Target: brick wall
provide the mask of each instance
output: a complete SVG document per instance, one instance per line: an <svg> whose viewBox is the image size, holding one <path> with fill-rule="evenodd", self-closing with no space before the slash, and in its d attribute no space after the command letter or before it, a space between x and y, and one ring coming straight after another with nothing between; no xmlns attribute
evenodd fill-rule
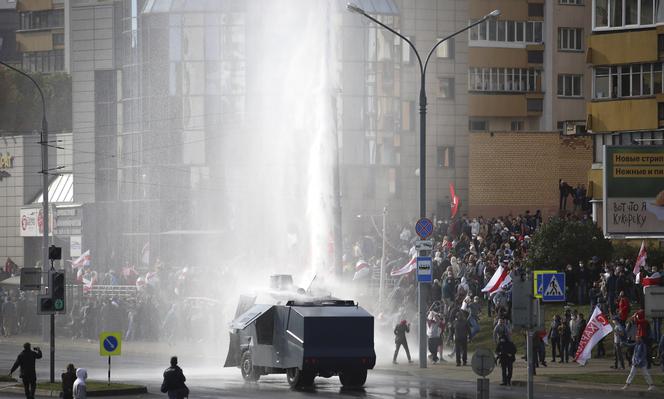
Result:
<svg viewBox="0 0 664 399"><path fill-rule="evenodd" d="M590 137L569 138L560 136L558 132L546 133L495 132L491 133L470 133L470 142L469 215L495 216L522 213L528 208L532 213L539 208L546 216L557 212L559 200L558 180L562 179L572 185L587 184L588 171L592 163L592 141ZM574 208L568 198L568 209Z"/></svg>

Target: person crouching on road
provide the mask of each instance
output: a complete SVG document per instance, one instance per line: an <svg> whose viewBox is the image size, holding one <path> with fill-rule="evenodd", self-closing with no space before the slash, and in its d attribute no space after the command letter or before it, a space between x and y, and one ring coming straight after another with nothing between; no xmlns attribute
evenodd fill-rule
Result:
<svg viewBox="0 0 664 399"><path fill-rule="evenodd" d="M426 325L427 334L428 342L428 348L431 355L431 358L434 364L437 364L439 360L438 355L438 348L441 343L441 334L442 328L441 321L439 316L436 312L430 311L427 318Z"/></svg>
<svg viewBox="0 0 664 399"><path fill-rule="evenodd" d="M513 364L515 360L516 350L515 345L504 336L499 338L499 342L495 351L499 362L500 362L502 371L502 383L499 385L507 386L511 386L511 382L513 371Z"/></svg>
<svg viewBox="0 0 664 399"><path fill-rule="evenodd" d="M86 383L87 377L87 373L86 369L82 368L78 368L76 371L76 379L73 385L73 399L87 399L87 387Z"/></svg>
<svg viewBox="0 0 664 399"><path fill-rule="evenodd" d="M163 380L161 388L161 393L167 393L169 399L179 399L188 398L189 394L189 390L185 383L186 379L181 368L178 365L178 359L176 355L170 358L170 367L165 370L163 374Z"/></svg>
<svg viewBox="0 0 664 399"><path fill-rule="evenodd" d="M647 359L646 361L647 352L645 344L642 338L637 335L636 340L636 344L634 348L634 352L632 358L632 364L630 372L628 376L625 384L622 389L625 390L629 387L633 380L636 375L637 369L641 370L647 383L649 384L648 390L651 391L655 388L652 378L647 368Z"/></svg>
<svg viewBox="0 0 664 399"><path fill-rule="evenodd" d="M393 358L393 364L397 364L396 360L401 346L403 346L409 363L413 363L412 362L406 337L406 333L409 333L410 329L410 324L406 320L402 320L399 324L396 325L394 329L395 341L395 350Z"/></svg>
<svg viewBox="0 0 664 399"><path fill-rule="evenodd" d="M73 399L73 386L77 377L76 376L76 370L73 364L68 364L66 372L61 374L62 386L62 396L60 396L64 399Z"/></svg>
<svg viewBox="0 0 664 399"><path fill-rule="evenodd" d="M10 376L16 369L20 367L20 376L23 382L25 393L27 399L34 399L36 387L36 366L35 368L36 359L42 359L42 351L37 346L32 351L30 343L26 342L23 346L24 350L19 354L9 373Z"/></svg>

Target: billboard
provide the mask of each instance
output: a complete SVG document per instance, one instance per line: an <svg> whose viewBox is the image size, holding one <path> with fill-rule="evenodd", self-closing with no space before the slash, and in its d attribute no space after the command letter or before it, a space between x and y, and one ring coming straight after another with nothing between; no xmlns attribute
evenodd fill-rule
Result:
<svg viewBox="0 0 664 399"><path fill-rule="evenodd" d="M604 235L611 237L664 237L664 146L604 146Z"/></svg>

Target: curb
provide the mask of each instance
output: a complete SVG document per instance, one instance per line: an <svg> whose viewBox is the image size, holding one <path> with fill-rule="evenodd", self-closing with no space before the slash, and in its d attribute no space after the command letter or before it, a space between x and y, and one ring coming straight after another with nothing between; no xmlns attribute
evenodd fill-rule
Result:
<svg viewBox="0 0 664 399"><path fill-rule="evenodd" d="M147 387L145 387L112 390L97 390L86 393L88 397L117 396L135 395L148 393ZM60 397L61 390L44 390L38 389L34 392L36 396ZM24 394L24 388L12 386L3 389L3 391L20 394Z"/></svg>
<svg viewBox="0 0 664 399"><path fill-rule="evenodd" d="M663 391L656 389L653 391L645 391L646 387L633 387L623 392L622 385L614 384L604 384L600 385L588 384L568 385L574 381L557 380L548 378L545 380L534 383L536 389L538 388L544 391L548 391L576 393L580 391L590 391L611 394L620 393L621 396L638 397L661 397ZM521 380L514 380L511 385L525 388L528 382Z"/></svg>

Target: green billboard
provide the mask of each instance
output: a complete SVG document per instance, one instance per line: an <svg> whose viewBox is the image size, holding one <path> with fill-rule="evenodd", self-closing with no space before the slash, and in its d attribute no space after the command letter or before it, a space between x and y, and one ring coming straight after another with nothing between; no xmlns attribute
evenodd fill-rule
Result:
<svg viewBox="0 0 664 399"><path fill-rule="evenodd" d="M606 236L643 237L664 236L664 146L651 146L604 146L604 232Z"/></svg>

